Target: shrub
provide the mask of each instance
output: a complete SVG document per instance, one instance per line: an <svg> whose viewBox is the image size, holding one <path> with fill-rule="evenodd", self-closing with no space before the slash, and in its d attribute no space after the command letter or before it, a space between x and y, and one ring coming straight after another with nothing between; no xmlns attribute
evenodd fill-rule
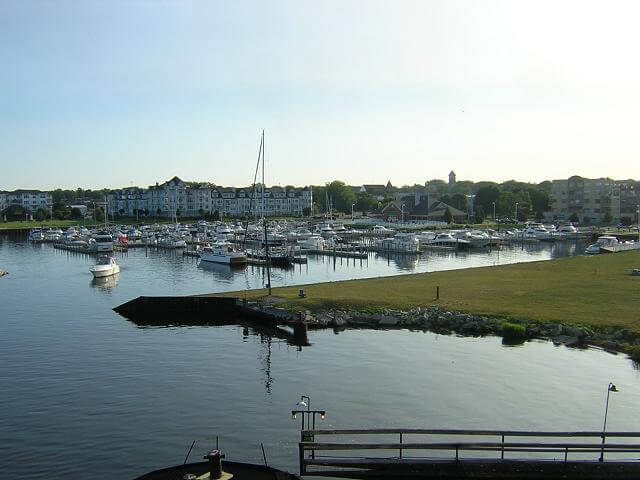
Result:
<svg viewBox="0 0 640 480"><path fill-rule="evenodd" d="M522 340L526 338L526 330L525 326L518 324L506 322L502 324L502 332L503 338L510 341L517 340Z"/></svg>

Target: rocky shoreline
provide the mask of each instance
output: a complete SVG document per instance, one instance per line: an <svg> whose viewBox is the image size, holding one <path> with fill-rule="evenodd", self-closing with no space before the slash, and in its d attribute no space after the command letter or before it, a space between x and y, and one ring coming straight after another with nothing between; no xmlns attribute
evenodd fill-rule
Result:
<svg viewBox="0 0 640 480"><path fill-rule="evenodd" d="M407 310L393 310L389 309L376 313L335 309L313 312L294 312L275 306L260 305L261 313L281 317L297 318L305 322L310 329L325 328L333 328L337 330L351 328L365 328L404 329L430 331L435 333L477 337L490 335L501 336L505 344L516 344L535 339L549 340L556 344L563 344L570 347L585 348L589 346L597 346L610 351L627 353L634 361L640 361L640 335L626 329L613 327L599 328L558 323L541 323L515 319L503 319L448 310L438 306L417 307Z"/></svg>

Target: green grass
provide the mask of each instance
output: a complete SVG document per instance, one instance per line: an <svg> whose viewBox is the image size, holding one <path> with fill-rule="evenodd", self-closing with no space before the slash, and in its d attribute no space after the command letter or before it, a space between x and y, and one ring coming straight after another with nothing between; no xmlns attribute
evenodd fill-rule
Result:
<svg viewBox="0 0 640 480"><path fill-rule="evenodd" d="M468 313L498 317L507 320L515 318L525 321L560 323L604 327L624 327L640 333L640 278L629 275L629 269L640 267L640 252L632 251L623 253L565 258L556 260L420 274L305 285L306 298L297 298L299 286L274 289L273 293L286 307L297 310L351 309L369 311L379 311L386 308L401 309L438 304L445 308ZM229 293L225 295L255 298L264 296L267 291L263 290ZM436 301L436 286L440 286L440 299Z"/></svg>
<svg viewBox="0 0 640 480"><path fill-rule="evenodd" d="M35 221L13 221L0 223L0 230L17 229L25 229L49 227L65 227L81 225L89 226L97 224L92 220L87 219L83 222L82 220L61 220L53 219L55 220Z"/></svg>

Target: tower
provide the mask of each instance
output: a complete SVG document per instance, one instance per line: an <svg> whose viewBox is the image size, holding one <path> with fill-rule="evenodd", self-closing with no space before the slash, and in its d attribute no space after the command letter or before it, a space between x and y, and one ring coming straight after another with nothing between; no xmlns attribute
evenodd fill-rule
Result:
<svg viewBox="0 0 640 480"><path fill-rule="evenodd" d="M449 186L451 186L455 185L456 181L456 175L454 171L452 170L449 174Z"/></svg>

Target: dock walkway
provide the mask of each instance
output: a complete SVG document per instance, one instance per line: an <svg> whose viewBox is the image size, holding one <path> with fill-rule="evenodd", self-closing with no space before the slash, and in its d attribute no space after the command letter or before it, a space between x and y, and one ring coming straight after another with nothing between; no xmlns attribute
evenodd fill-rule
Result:
<svg viewBox="0 0 640 480"><path fill-rule="evenodd" d="M640 477L640 462L638 458L640 432L538 432L532 431L400 429L364 429L360 430L302 430L299 446L300 475L353 478L391 478L418 477L424 479L456 479L460 478L495 479L513 479L520 478L549 480L557 478L582 480L593 479L623 479ZM336 441L316 442L316 436L335 437ZM359 443L356 438L364 438L368 441Z"/></svg>

